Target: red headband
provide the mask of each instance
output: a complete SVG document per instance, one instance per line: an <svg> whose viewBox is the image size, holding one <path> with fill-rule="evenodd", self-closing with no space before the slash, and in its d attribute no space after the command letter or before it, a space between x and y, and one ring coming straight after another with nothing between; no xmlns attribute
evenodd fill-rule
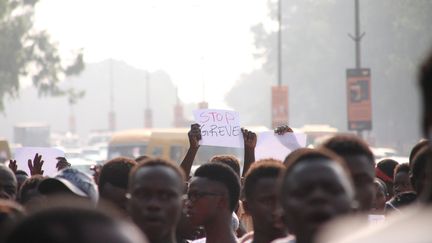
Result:
<svg viewBox="0 0 432 243"><path fill-rule="evenodd" d="M393 178L390 177L383 172L380 168L376 167L375 169L376 177L377 177L385 182L389 182L393 183Z"/></svg>

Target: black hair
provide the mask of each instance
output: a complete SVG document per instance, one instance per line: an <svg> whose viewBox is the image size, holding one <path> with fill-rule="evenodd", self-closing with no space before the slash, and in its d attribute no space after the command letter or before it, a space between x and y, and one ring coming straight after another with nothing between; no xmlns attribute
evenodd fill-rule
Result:
<svg viewBox="0 0 432 243"><path fill-rule="evenodd" d="M240 168L239 161L235 156L229 155L215 155L217 156L213 156L210 160L210 162L219 162L225 164L231 168L231 170L232 168L237 175L238 176L240 176Z"/></svg>
<svg viewBox="0 0 432 243"><path fill-rule="evenodd" d="M409 156L409 163L410 169L412 166L412 161L418 152L423 148L429 146L429 140L425 139L421 139L418 143L417 142L411 150Z"/></svg>
<svg viewBox="0 0 432 243"><path fill-rule="evenodd" d="M423 147L414 157L412 163L411 173L410 175L411 183L418 194L422 193L423 185L421 185L421 184L426 172L426 164L427 164L432 152L430 148L428 147Z"/></svg>
<svg viewBox="0 0 432 243"><path fill-rule="evenodd" d="M408 163L401 163L403 164L399 164L395 167L394 171L394 175L395 177L397 173L404 172L408 174L410 173L410 168Z"/></svg>
<svg viewBox="0 0 432 243"><path fill-rule="evenodd" d="M243 189L246 200L249 200L253 197L256 185L259 180L265 178L277 178L284 169L285 168L281 161L276 160L272 159L266 159L264 160L260 160L253 163L246 175Z"/></svg>
<svg viewBox="0 0 432 243"><path fill-rule="evenodd" d="M182 182L181 185L182 191L184 187L185 175L182 169L176 164L172 162L170 162L164 159L158 158L150 158L150 157L145 160L141 162L134 166L130 172L129 179L129 189L133 183L135 175L139 169L146 167L154 167L159 166L166 167L174 171L179 177Z"/></svg>
<svg viewBox="0 0 432 243"><path fill-rule="evenodd" d="M228 166L224 164L220 163L208 163L201 166L195 171L194 176L197 177L201 177L206 178L210 180L218 182L224 185L228 191L229 201L229 208L232 213L237 206L240 194L240 182L239 178L232 169Z"/></svg>
<svg viewBox="0 0 432 243"><path fill-rule="evenodd" d="M135 159L136 162L139 163L140 163L150 158L149 156L145 155L141 155L136 158Z"/></svg>
<svg viewBox="0 0 432 243"><path fill-rule="evenodd" d="M322 148L318 149L312 149L304 150L297 152L295 156L292 156L289 161L285 164L286 168L280 176L280 181L279 183L281 196L286 190L286 180L295 166L306 161L308 163L314 160L326 161L339 164L346 173L349 180L351 180L350 172L344 160L334 153L325 149Z"/></svg>
<svg viewBox="0 0 432 243"><path fill-rule="evenodd" d="M372 165L375 166L374 156L368 145L364 141L357 137L353 135L336 135L323 143L323 147L330 150L338 155L342 157L353 155L365 155Z"/></svg>
<svg viewBox="0 0 432 243"><path fill-rule="evenodd" d="M87 229L89 225L94 224L112 226L116 226L116 220L102 212L95 209L85 208L76 208L64 206L65 207L56 207L39 211L26 218L14 228L8 237L6 242L12 243L29 242L40 242L63 243L85 242Z"/></svg>
<svg viewBox="0 0 432 243"><path fill-rule="evenodd" d="M17 170L15 173L15 175L22 175L29 176L28 173L22 170Z"/></svg>
<svg viewBox="0 0 432 243"><path fill-rule="evenodd" d="M45 178L41 175L34 175L31 177L26 179L21 186L19 191L20 199L20 203L24 204L25 203L31 199L27 194L28 191L33 190L37 190L37 189L39 185L44 179Z"/></svg>
<svg viewBox="0 0 432 243"><path fill-rule="evenodd" d="M309 148L299 148L293 151L285 157L283 164L286 166L292 158L297 156L299 154L303 153L307 151L313 151L313 149Z"/></svg>
<svg viewBox="0 0 432 243"><path fill-rule="evenodd" d="M432 53L430 53L426 60L423 63L420 69L419 77L420 89L422 93L423 113L423 134L428 137L428 130L432 124Z"/></svg>
<svg viewBox="0 0 432 243"><path fill-rule="evenodd" d="M395 168L397 167L398 163L397 161L390 159L384 159L380 161L379 161L376 166L378 168L389 177L393 179L394 175Z"/></svg>
<svg viewBox="0 0 432 243"><path fill-rule="evenodd" d="M4 237L10 232L21 219L25 217L25 210L18 202L11 200L0 199L0 242L4 242L5 241Z"/></svg>
<svg viewBox="0 0 432 243"><path fill-rule="evenodd" d="M125 157L117 157L107 162L102 166L101 171L99 176L98 187L99 191L102 192L106 183L110 183L112 185L120 188L127 189L128 181L128 177L131 170L137 163L132 159Z"/></svg>

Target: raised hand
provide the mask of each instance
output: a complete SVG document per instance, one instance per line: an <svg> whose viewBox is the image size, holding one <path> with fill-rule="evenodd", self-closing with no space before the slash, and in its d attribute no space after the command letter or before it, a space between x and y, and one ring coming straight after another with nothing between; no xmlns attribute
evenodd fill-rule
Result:
<svg viewBox="0 0 432 243"><path fill-rule="evenodd" d="M255 162L255 149L257 142L257 137L256 133L253 132L243 128L241 130L243 135L244 143L244 164L243 168L242 177L244 177L249 169L251 165L251 164Z"/></svg>
<svg viewBox="0 0 432 243"><path fill-rule="evenodd" d="M279 135L284 135L285 133L290 132L292 133L294 131L287 125L282 125L284 126L280 126L275 129L274 132Z"/></svg>
<svg viewBox="0 0 432 243"><path fill-rule="evenodd" d="M16 160L9 160L9 167L15 174L17 171L17 167Z"/></svg>
<svg viewBox="0 0 432 243"><path fill-rule="evenodd" d="M243 134L244 144L245 149L250 148L255 148L257 143L257 137L256 133L253 132L243 128L241 128L242 134Z"/></svg>
<svg viewBox="0 0 432 243"><path fill-rule="evenodd" d="M71 166L71 164L67 161L65 157L58 157L56 158L58 161L56 165L57 170L59 171L65 168L67 168Z"/></svg>
<svg viewBox="0 0 432 243"><path fill-rule="evenodd" d="M36 153L34 158L33 161L30 159L28 159L28 165L30 172L32 176L35 175L43 175L44 171L42 169L44 162L42 159L42 155L40 155L37 153Z"/></svg>
<svg viewBox="0 0 432 243"><path fill-rule="evenodd" d="M190 148L197 149L198 149L200 145L199 146L199 141L200 141L202 137L201 136L201 132L200 125L196 123L194 124L192 124L191 127L190 131L188 132L188 136L189 140Z"/></svg>

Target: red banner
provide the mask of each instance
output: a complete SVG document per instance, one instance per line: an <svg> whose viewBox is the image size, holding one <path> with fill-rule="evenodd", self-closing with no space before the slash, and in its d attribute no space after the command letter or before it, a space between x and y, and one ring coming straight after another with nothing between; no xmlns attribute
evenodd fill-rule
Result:
<svg viewBox="0 0 432 243"><path fill-rule="evenodd" d="M372 129L372 118L371 97L371 93L370 84L371 80L370 69L347 69L347 107L348 125L348 129L357 131L370 130Z"/></svg>

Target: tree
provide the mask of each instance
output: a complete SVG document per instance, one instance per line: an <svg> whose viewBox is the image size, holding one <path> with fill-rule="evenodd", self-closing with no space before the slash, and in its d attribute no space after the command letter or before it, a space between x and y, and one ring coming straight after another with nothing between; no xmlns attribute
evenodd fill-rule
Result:
<svg viewBox="0 0 432 243"><path fill-rule="evenodd" d="M59 55L57 46L50 39L48 32L35 30L33 27L33 20L35 8L38 0L0 0L0 48L1 52L0 59L0 111L4 111L4 104L5 98L9 97L13 99L18 97L20 88L20 80L23 78L31 78L33 86L37 88L40 96L57 96L74 94L74 92L63 90L57 85L64 77L79 74L84 68L83 55L80 49L76 55L72 64L66 66Z"/></svg>

